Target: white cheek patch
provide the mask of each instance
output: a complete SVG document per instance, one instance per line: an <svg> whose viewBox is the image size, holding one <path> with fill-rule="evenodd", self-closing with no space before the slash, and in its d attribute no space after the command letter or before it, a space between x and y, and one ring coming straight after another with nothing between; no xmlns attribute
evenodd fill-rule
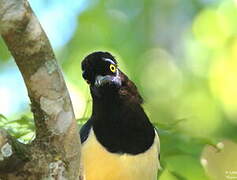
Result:
<svg viewBox="0 0 237 180"><path fill-rule="evenodd" d="M105 58L102 59L105 61L110 62L110 63L115 65L115 61L114 63L111 59Z"/></svg>

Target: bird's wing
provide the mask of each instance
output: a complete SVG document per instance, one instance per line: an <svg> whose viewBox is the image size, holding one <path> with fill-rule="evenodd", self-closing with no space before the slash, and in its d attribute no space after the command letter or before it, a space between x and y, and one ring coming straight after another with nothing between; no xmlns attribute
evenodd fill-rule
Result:
<svg viewBox="0 0 237 180"><path fill-rule="evenodd" d="M90 130L92 126L92 122L91 121L93 120L89 119L81 128L80 131L80 135L81 143L85 142L88 137Z"/></svg>

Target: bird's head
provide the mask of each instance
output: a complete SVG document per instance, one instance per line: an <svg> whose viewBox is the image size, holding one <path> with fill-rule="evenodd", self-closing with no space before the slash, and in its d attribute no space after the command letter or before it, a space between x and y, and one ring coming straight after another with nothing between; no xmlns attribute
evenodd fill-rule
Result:
<svg viewBox="0 0 237 180"><path fill-rule="evenodd" d="M118 68L118 65L116 60L113 55L107 52L102 52L98 51L100 52L94 52L85 57L81 64L82 70L82 75L83 77L90 86L92 96L96 95L94 96L100 97L104 95L109 96L107 95L117 93L120 97L128 99L134 99L139 102L142 102L142 99L138 92L136 87L133 82L129 80L127 76Z"/></svg>
<svg viewBox="0 0 237 180"><path fill-rule="evenodd" d="M85 57L85 58L82 62L82 71L83 71L82 75L83 77L91 87L97 88L101 88L105 86L121 86L121 79L119 73L120 73L118 67L117 62L113 56L110 53L106 52L95 52L91 54Z"/></svg>

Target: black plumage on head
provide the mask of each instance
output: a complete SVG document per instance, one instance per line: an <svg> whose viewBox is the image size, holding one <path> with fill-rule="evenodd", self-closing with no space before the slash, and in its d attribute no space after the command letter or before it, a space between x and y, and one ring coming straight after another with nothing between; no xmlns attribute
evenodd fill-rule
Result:
<svg viewBox="0 0 237 180"><path fill-rule="evenodd" d="M135 84L119 69L118 70L118 74L112 74L112 73L105 70L106 68L105 60L107 59L112 61L117 67L119 65L118 64L114 56L112 55L108 52L104 52L98 51L99 52L94 52L85 57L81 64L83 73L82 75L83 77L90 85L92 96L92 97L96 98L101 97L99 98L103 98L103 95L109 97L110 94L114 96L116 93L118 98L120 98L120 100L124 100L129 103L129 102L136 103L140 104L143 103L143 100L139 93ZM118 75L121 81L121 85L120 85L115 88L113 88L113 83L105 85L102 87L95 87L95 83L96 77L99 75L109 75L113 76Z"/></svg>
<svg viewBox="0 0 237 180"><path fill-rule="evenodd" d="M85 57L81 64L81 66L83 73L82 75L84 79L85 79L91 83L94 83L96 74L99 73L100 73L103 63L104 58L112 60L116 65L117 63L117 62L114 57L110 53L106 52L98 51L99 52L94 52Z"/></svg>

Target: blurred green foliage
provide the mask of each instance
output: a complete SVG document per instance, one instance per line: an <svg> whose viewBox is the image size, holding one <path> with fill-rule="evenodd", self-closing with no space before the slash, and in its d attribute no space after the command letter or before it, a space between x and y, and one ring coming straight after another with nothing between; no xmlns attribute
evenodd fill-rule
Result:
<svg viewBox="0 0 237 180"><path fill-rule="evenodd" d="M3 40L4 39L0 38L0 63L1 65L1 61L5 61L9 59L10 58L10 54L8 50L7 49L6 45L5 45Z"/></svg>
<svg viewBox="0 0 237 180"><path fill-rule="evenodd" d="M237 157L237 151L231 150L232 146L236 145L237 139L237 47L237 0L170 0L166 1L148 0L91 0L87 9L78 16L78 26L72 38L68 44L56 52L63 69L71 95L78 121L81 126L91 114L91 104L88 86L81 77L80 61L89 53L96 50L110 51L116 56L121 69L135 82L145 100L144 108L159 132L161 141L161 164L163 169L160 175L160 180L204 180L213 179L222 180L226 175L226 171L237 172L237 165L229 166L217 166L212 163L222 164L223 160L226 164ZM22 140L32 140L33 121L27 116L14 120L8 120L1 115L0 125ZM0 40L0 59L5 60L9 58L9 54ZM214 148L210 152L208 148ZM235 144L230 146L229 142Z"/></svg>
<svg viewBox="0 0 237 180"><path fill-rule="evenodd" d="M19 119L10 120L6 118L6 117L1 114L0 115L0 127L4 128L6 130L13 136L19 139L22 143L26 143L33 140L35 136L34 130L35 130L33 119L26 115L21 116Z"/></svg>

